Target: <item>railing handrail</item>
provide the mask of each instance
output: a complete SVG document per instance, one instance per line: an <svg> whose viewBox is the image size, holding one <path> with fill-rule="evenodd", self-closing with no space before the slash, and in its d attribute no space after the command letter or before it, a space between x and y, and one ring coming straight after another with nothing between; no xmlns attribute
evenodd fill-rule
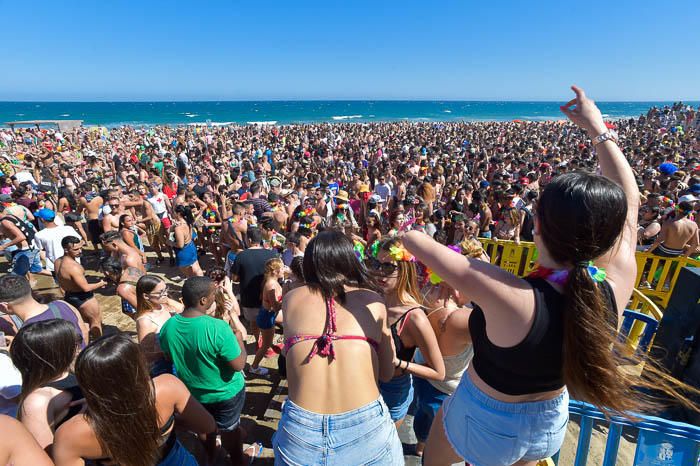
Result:
<svg viewBox="0 0 700 466"><path fill-rule="evenodd" d="M589 403L576 400L571 400L569 404L569 413L624 426L656 431L662 433L691 439L700 442L700 427L685 423L674 421L653 416L638 414L630 414L630 417L638 419L637 421L616 415L608 417L597 408Z"/></svg>

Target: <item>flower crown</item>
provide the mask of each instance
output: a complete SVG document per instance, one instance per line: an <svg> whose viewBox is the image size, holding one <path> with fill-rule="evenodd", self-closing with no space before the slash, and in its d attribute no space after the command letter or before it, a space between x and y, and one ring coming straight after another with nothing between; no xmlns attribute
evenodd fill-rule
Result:
<svg viewBox="0 0 700 466"><path fill-rule="evenodd" d="M299 212L298 215L299 217L314 216L316 213L315 209L311 207L305 209L304 210Z"/></svg>
<svg viewBox="0 0 700 466"><path fill-rule="evenodd" d="M388 252L390 257L394 260L398 262L415 262L416 260L414 256L409 252L405 248L402 244L398 244L390 247Z"/></svg>

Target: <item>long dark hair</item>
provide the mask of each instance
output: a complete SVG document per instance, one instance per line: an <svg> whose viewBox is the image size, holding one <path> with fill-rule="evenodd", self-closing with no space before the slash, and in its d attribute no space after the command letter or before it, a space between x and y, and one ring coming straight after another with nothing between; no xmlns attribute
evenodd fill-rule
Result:
<svg viewBox="0 0 700 466"><path fill-rule="evenodd" d="M587 263L600 257L614 247L627 221L627 198L621 187L605 177L581 172L572 172L555 177L544 189L537 206L537 216L539 223L539 236L554 262L572 267L564 291L566 306L564 312L563 374L567 388L575 398L590 402L607 413L614 412L621 413L659 408L661 399L640 393L635 387L661 390L689 406L694 406L678 389L695 391L658 370L652 360L647 360L642 377L630 375L619 369L625 349L616 339L617 330L609 319L613 311L606 302L599 285L594 282L587 269Z"/></svg>
<svg viewBox="0 0 700 466"><path fill-rule="evenodd" d="M188 225L191 226L193 225L195 221L192 213L192 209L184 205L181 204L175 207L175 212L181 215L185 220Z"/></svg>
<svg viewBox="0 0 700 466"><path fill-rule="evenodd" d="M19 330L10 348L10 355L15 366L22 375L22 388L19 402L20 406L19 417L21 418L22 406L27 396L35 390L55 380L62 374L69 370L76 354L80 337L71 323L62 319L51 319L28 324Z"/></svg>
<svg viewBox="0 0 700 466"><path fill-rule="evenodd" d="M145 275L140 277L136 284L137 310L137 317L153 309L153 306L145 295L150 293L154 290L156 286L163 282L161 278L155 275Z"/></svg>
<svg viewBox="0 0 700 466"><path fill-rule="evenodd" d="M341 303L345 301L345 285L352 285L380 292L379 288L362 263L358 259L354 251L352 241L343 233L336 230L326 230L321 232L309 242L305 251L303 262L303 276L309 288L322 294L325 299L337 298Z"/></svg>
<svg viewBox="0 0 700 466"><path fill-rule="evenodd" d="M117 464L128 466L151 466L159 461L160 437L159 417L156 408L154 390L145 359L138 345L125 334L120 333L99 338L86 347L76 361L75 373L87 403L86 417L92 428L104 452Z"/></svg>

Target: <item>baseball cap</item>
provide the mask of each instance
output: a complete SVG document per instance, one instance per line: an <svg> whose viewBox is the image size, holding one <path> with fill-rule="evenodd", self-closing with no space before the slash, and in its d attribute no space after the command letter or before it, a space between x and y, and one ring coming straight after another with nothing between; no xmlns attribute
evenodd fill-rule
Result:
<svg viewBox="0 0 700 466"><path fill-rule="evenodd" d="M0 196L0 202L13 202L13 199L11 195L7 194L3 194L1 195Z"/></svg>
<svg viewBox="0 0 700 466"><path fill-rule="evenodd" d="M52 210L47 208L43 208L37 211L36 211L34 215L39 218L45 221L52 221L55 219L56 213Z"/></svg>
<svg viewBox="0 0 700 466"><path fill-rule="evenodd" d="M700 198L697 197L691 194L689 194L679 197L678 202L678 203L687 202L694 202L700 200Z"/></svg>
<svg viewBox="0 0 700 466"><path fill-rule="evenodd" d="M490 186L490 183L488 181L484 180L482 180L479 184L482 189Z"/></svg>

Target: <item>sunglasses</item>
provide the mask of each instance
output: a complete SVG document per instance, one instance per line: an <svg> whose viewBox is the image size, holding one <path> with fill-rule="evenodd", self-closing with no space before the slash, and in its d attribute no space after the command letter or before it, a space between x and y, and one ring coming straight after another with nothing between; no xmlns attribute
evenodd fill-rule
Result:
<svg viewBox="0 0 700 466"><path fill-rule="evenodd" d="M167 285L162 291L158 292L152 292L147 294L150 296L150 297L159 299L167 296L168 294L168 290Z"/></svg>
<svg viewBox="0 0 700 466"><path fill-rule="evenodd" d="M365 263L369 270L377 274L384 276L388 276L394 273L397 269L398 265L394 263L385 263L378 260L372 257L366 259Z"/></svg>

